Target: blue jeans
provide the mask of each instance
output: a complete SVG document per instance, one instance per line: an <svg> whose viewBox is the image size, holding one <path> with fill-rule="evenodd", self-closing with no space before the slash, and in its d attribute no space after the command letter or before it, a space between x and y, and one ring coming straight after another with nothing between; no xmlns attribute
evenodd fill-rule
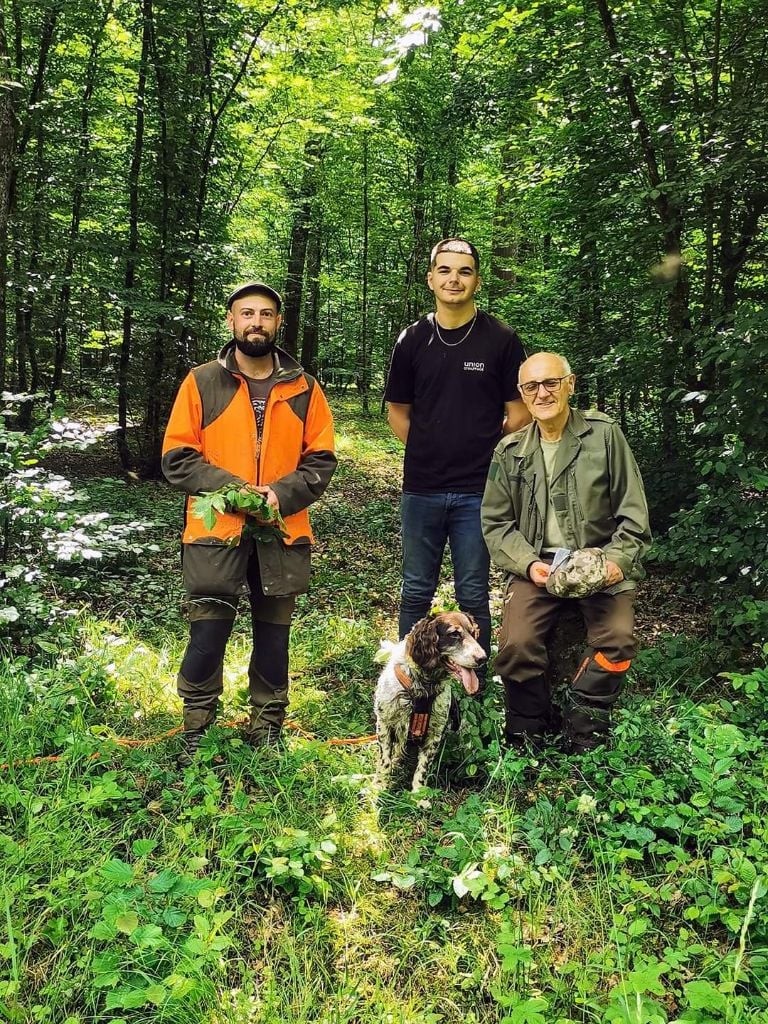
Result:
<svg viewBox="0 0 768 1024"><path fill-rule="evenodd" d="M474 616L480 629L479 642L490 656L491 625L488 590L490 557L482 535L480 517L481 494L446 493L419 494L405 492L401 500L403 569L399 626L401 640L417 621L428 614L438 583L446 541L449 543L454 570L455 594L460 608Z"/></svg>

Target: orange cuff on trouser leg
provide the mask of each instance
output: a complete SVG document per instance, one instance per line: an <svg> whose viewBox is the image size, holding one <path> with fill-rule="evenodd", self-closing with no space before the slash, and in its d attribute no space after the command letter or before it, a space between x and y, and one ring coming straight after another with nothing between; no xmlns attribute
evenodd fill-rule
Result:
<svg viewBox="0 0 768 1024"><path fill-rule="evenodd" d="M610 730L611 710L619 695L622 683L631 664L631 660L612 661L601 651L590 651L585 656L572 682L565 715L566 735L570 745L574 751L590 749L605 741Z"/></svg>

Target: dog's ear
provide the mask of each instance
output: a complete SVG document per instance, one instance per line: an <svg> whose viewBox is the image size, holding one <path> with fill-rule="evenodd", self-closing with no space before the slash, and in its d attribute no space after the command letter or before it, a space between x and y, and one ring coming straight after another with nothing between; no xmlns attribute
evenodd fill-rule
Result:
<svg viewBox="0 0 768 1024"><path fill-rule="evenodd" d="M474 639L478 641L480 634L480 630L476 620L470 613L463 612L468 624L468 630Z"/></svg>
<svg viewBox="0 0 768 1024"><path fill-rule="evenodd" d="M416 665L427 671L433 670L438 666L440 659L438 644L438 631L436 618L426 618L419 621L413 628L408 636L407 643L407 652Z"/></svg>

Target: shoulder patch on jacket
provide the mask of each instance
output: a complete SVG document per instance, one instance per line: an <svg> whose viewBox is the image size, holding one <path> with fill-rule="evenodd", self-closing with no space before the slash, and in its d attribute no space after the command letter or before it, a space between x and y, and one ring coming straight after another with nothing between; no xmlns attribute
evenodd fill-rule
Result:
<svg viewBox="0 0 768 1024"><path fill-rule="evenodd" d="M201 427L205 429L221 415L231 402L239 388L238 379L220 365L216 359L194 368L191 372L195 379L201 399L203 412Z"/></svg>
<svg viewBox="0 0 768 1024"><path fill-rule="evenodd" d="M506 435L497 443L497 450L502 451L512 447L514 447L522 441L527 430L528 430L528 426Z"/></svg>
<svg viewBox="0 0 768 1024"><path fill-rule="evenodd" d="M579 411L585 419L610 423L616 422L614 417L595 409L588 409Z"/></svg>
<svg viewBox="0 0 768 1024"><path fill-rule="evenodd" d="M308 408L314 389L316 381L314 377L304 371L303 375L307 384L307 389L296 395L286 400L292 410L302 423L306 422L308 412Z"/></svg>

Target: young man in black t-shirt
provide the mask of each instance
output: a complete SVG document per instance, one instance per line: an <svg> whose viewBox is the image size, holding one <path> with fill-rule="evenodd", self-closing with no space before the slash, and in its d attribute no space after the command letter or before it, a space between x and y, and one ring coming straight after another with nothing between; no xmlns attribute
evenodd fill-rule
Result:
<svg viewBox="0 0 768 1024"><path fill-rule="evenodd" d="M461 609L475 616L480 628L480 643L489 653L491 628L488 595L489 558L480 527L480 506L491 455L501 435L524 427L531 420L517 389L518 370L526 355L515 331L476 307L474 297L480 286L479 256L474 245L456 237L442 240L432 250L427 282L435 297L436 310L404 330L394 347L385 394L390 428L406 444L402 504L403 579L399 623L401 639L429 611L437 585L446 541L450 544L457 601Z"/></svg>

